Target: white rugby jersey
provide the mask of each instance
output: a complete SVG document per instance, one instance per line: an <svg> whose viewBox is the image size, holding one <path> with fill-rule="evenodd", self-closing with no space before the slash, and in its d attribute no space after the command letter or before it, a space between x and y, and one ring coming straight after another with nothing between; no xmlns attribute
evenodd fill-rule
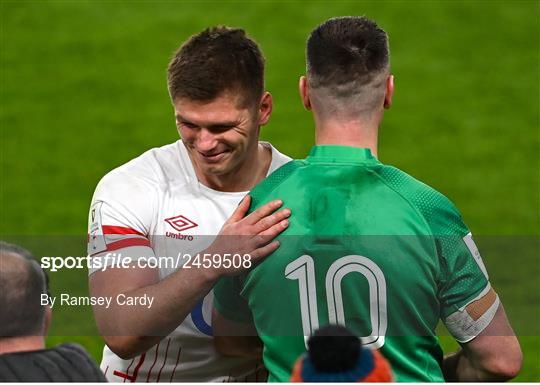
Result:
<svg viewBox="0 0 540 385"><path fill-rule="evenodd" d="M180 253L195 254L208 246L247 192L222 192L211 189L199 182L183 142L179 141L162 147L151 149L140 156L108 173L99 183L94 194L89 215L89 234L88 253L94 258L102 258L108 253L120 254L119 258L152 259L156 256L176 256ZM123 361L105 345L101 367L109 381L133 382L138 381L164 382L180 381L256 381L261 374L261 365L258 360L220 356L214 349L211 325L211 315L213 296L211 291L186 318L175 331L145 353L133 359ZM273 151L269 173L291 160L269 144L260 142ZM174 267L161 266L159 270L160 280L175 271ZM90 269L90 275L100 269Z"/></svg>

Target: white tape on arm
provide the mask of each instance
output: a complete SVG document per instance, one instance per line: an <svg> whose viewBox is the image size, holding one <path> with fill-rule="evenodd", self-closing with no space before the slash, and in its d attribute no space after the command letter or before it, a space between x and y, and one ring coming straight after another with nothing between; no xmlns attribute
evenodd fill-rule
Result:
<svg viewBox="0 0 540 385"><path fill-rule="evenodd" d="M477 336L491 323L500 304L499 297L489 284L477 297L461 308L447 317L444 321L447 328L456 340L462 343L469 342Z"/></svg>

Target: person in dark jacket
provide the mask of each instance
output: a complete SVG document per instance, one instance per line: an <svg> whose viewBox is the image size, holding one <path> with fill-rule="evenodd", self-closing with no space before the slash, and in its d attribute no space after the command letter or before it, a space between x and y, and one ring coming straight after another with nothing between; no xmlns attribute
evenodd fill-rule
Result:
<svg viewBox="0 0 540 385"><path fill-rule="evenodd" d="M42 295L48 296L48 276L31 254L21 247L0 241L0 377L0 381L43 382L47 381L56 382L106 382L104 375L83 348L75 344L64 344L49 349L45 349L45 337L51 321L51 309L49 305L42 305Z"/></svg>

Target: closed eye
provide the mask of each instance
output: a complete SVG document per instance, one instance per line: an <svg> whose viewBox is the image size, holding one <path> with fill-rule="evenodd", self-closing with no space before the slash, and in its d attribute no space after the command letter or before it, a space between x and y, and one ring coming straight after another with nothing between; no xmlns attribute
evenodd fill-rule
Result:
<svg viewBox="0 0 540 385"><path fill-rule="evenodd" d="M178 121L177 124L180 128L180 126L190 129L194 129L198 128L198 126L192 123L188 122Z"/></svg>
<svg viewBox="0 0 540 385"><path fill-rule="evenodd" d="M221 132L226 131L236 126L237 125L232 124L228 124L226 125L213 125L209 127L209 131L210 130L214 132Z"/></svg>

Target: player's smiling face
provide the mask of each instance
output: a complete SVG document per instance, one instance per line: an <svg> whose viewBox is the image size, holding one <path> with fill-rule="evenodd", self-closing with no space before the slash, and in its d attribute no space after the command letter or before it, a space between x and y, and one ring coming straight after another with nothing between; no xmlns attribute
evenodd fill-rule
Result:
<svg viewBox="0 0 540 385"><path fill-rule="evenodd" d="M266 92L260 103L244 106L239 95L226 93L208 102L195 101L185 98L177 98L174 103L176 122L180 136L185 145L198 176L203 181L214 178L226 178L233 175L237 178L238 174L249 173L252 165L256 163L258 145L259 127L267 123L271 109L271 96ZM265 99L269 99L269 103L265 103Z"/></svg>

